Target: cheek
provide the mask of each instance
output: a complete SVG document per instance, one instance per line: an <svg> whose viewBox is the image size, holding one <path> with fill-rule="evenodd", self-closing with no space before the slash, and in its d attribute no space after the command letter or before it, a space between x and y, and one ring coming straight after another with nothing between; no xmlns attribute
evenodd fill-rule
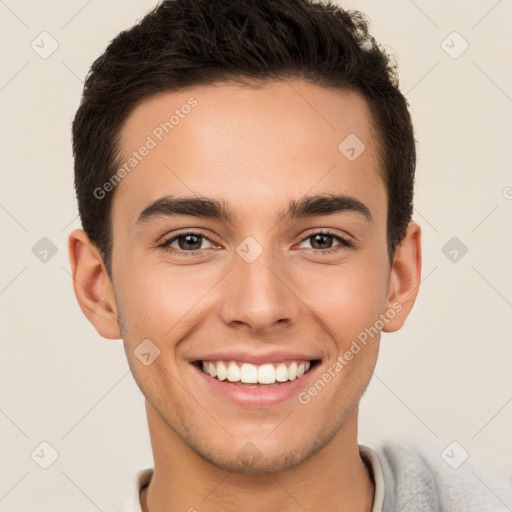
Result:
<svg viewBox="0 0 512 512"><path fill-rule="evenodd" d="M348 344L367 328L373 326L385 307L387 293L388 275L385 266L346 263L337 267L327 265L323 266L318 266L315 272L301 272L296 281L300 283L300 290L298 294L322 322L337 341L343 345Z"/></svg>
<svg viewBox="0 0 512 512"><path fill-rule="evenodd" d="M118 280L119 284L116 288L119 309L122 313L127 333L129 338L153 338L157 340L171 339L175 332L182 331L185 325L189 324L200 310L203 298L212 292L219 277L214 270L205 266L201 268L192 265L187 267L183 266L173 271L166 265L151 266L140 263L132 265L133 271L127 273Z"/></svg>

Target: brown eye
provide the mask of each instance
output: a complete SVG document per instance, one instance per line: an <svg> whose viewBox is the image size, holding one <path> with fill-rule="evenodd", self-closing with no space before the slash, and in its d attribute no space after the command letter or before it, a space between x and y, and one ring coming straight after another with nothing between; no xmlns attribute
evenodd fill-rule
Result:
<svg viewBox="0 0 512 512"><path fill-rule="evenodd" d="M188 250L201 249L202 237L190 234L188 235L182 235L177 238L179 248L183 250Z"/></svg>
<svg viewBox="0 0 512 512"><path fill-rule="evenodd" d="M188 232L182 233L171 238L162 244L163 247L174 252L200 252L201 250L213 247L212 242L205 236L199 233ZM210 245L205 247L205 242Z"/></svg>
<svg viewBox="0 0 512 512"><path fill-rule="evenodd" d="M305 247L321 252L329 253L329 252L344 248L352 247L352 245L349 241L338 235L332 233L322 232L317 232L303 239L301 243L302 244L309 241L310 247Z"/></svg>
<svg viewBox="0 0 512 512"><path fill-rule="evenodd" d="M322 234L321 232L310 237L311 243L312 248L317 249L328 249L332 247L334 239L331 235Z"/></svg>

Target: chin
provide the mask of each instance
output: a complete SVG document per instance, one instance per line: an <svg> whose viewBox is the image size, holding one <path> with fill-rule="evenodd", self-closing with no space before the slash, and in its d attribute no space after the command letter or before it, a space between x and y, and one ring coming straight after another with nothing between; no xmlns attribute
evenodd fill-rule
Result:
<svg viewBox="0 0 512 512"><path fill-rule="evenodd" d="M292 454L279 454L265 455L255 451L253 455L248 455L247 450L243 456L244 447L239 452L230 457L229 455L205 458L212 464L224 470L234 473L252 475L275 473L289 470L298 465L307 457L307 454L303 455L296 452Z"/></svg>
<svg viewBox="0 0 512 512"><path fill-rule="evenodd" d="M267 441L267 446L262 447L266 439L254 442L248 441L241 443L241 448L233 447L233 450L227 450L223 447L219 447L218 451L212 446L191 448L204 460L219 468L233 473L254 475L261 474L275 473L289 470L302 463L320 450L324 444L317 438L297 441L296 446L292 446L285 440L271 443Z"/></svg>

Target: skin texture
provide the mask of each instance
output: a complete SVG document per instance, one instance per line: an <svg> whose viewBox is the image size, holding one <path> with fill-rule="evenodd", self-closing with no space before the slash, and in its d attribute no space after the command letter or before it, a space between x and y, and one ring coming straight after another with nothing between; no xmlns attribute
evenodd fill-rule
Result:
<svg viewBox="0 0 512 512"><path fill-rule="evenodd" d="M170 114L193 97L199 102L116 187L112 210L113 244L111 280L98 251L81 229L70 234L69 245L75 292L82 311L104 338L123 338L130 368L144 396L155 463L154 479L140 497L145 511L156 512L195 509L202 511L371 511L375 487L357 448L358 403L371 378L378 354L380 332L306 405L293 398L276 406L246 408L233 404L202 385L190 360L225 349L238 348L259 352L274 349L298 351L321 361L316 371L319 377L337 362L361 333L395 305L395 313L382 329L389 332L401 328L414 303L420 280L421 254L419 226L411 222L390 266L386 243L387 196L370 111L364 99L356 92L332 90L298 80L268 83L260 90L227 83L162 94L142 102L130 115L121 131L122 157L126 160ZM225 202L236 218L231 222L195 216L162 216L137 224L139 213L151 203L165 195L180 197L202 196ZM352 211L290 220L278 220L290 201L321 194L345 194L362 202L371 212L371 219ZM175 241L171 249L158 246L188 228L205 235L200 255L180 248ZM352 242L351 248L329 239L337 250L328 254L309 237L325 229ZM367 148L352 162L337 147L349 134L355 134ZM235 250L250 235L263 249L253 263L246 262ZM148 337L161 353L148 367L133 352ZM251 442L257 455L250 460L240 456ZM305 390L313 383L304 376Z"/></svg>

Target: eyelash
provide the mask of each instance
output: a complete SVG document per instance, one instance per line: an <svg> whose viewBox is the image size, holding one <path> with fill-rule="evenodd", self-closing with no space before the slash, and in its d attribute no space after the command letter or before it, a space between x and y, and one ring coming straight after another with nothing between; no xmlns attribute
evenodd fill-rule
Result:
<svg viewBox="0 0 512 512"><path fill-rule="evenodd" d="M198 237L198 238L207 240L213 244L214 242L200 232L192 231L186 231L170 238L161 243L158 247L168 251L185 257L202 255L207 249L194 250L188 251L180 249L171 248L170 244L179 239L186 236L191 235ZM327 229L325 230L321 230L310 234L301 240L301 243L317 235L323 235L332 237L335 240L339 242L339 245L326 249L310 249L318 253L324 255L328 255L338 251L344 248L352 248L354 247L353 243L337 234Z"/></svg>

